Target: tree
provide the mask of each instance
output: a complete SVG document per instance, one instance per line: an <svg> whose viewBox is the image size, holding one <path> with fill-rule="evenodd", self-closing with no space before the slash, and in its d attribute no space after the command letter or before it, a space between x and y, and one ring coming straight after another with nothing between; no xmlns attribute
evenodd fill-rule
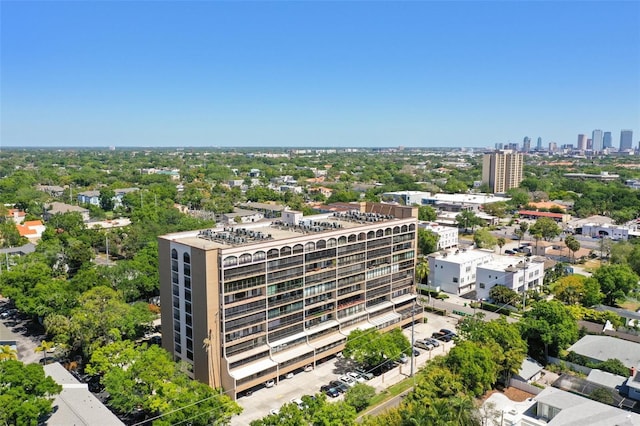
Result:
<svg viewBox="0 0 640 426"><path fill-rule="evenodd" d="M553 300L549 301L543 300L533 304L532 308L524 313L523 318L520 324L522 336L527 341L530 354L539 360L546 361L548 355L556 356L560 350L565 349L572 344L578 339L578 329L577 324L570 312L560 301Z"/></svg>
<svg viewBox="0 0 640 426"><path fill-rule="evenodd" d="M565 239L564 241L567 247L570 251L572 253L573 263L575 263L575 253L579 250L581 246L579 241L572 235L568 235Z"/></svg>
<svg viewBox="0 0 640 426"><path fill-rule="evenodd" d="M500 249L500 254L502 254L502 249L506 244L506 239L503 237L498 237L496 242Z"/></svg>
<svg viewBox="0 0 640 426"><path fill-rule="evenodd" d="M149 346L145 344L137 346L133 343L122 341L108 344L95 350L87 367L87 373L102 375L101 381L110 396L109 404L120 413L128 413L135 409L140 409L148 415L161 415L161 419L154 421L163 426L188 422L193 425L228 424L232 416L241 412L241 408L225 394L202 383L190 379L185 372L183 366L174 362L169 353L156 345Z"/></svg>
<svg viewBox="0 0 640 426"><path fill-rule="evenodd" d="M603 387L599 387L594 390L589 394L589 398L590 398L601 403L611 405L615 403L614 397L612 393L609 389Z"/></svg>
<svg viewBox="0 0 640 426"><path fill-rule="evenodd" d="M450 351L447 357L447 365L454 373L459 374L463 385L475 396L480 396L494 384L497 380L499 371L497 365L494 361L492 352L488 347L480 345L471 341L461 341L454 347Z"/></svg>
<svg viewBox="0 0 640 426"><path fill-rule="evenodd" d="M525 191L517 188L513 188L509 190L508 189L507 194L510 198L508 204L515 208L520 208L518 207L524 206L528 204L530 200L529 194Z"/></svg>
<svg viewBox="0 0 640 426"><path fill-rule="evenodd" d="M503 218L506 216L507 204L506 202L495 202L493 203L485 204L482 206L484 213L501 218Z"/></svg>
<svg viewBox="0 0 640 426"><path fill-rule="evenodd" d="M17 360L18 357L16 348L15 350L11 345L0 345L0 362L8 360Z"/></svg>
<svg viewBox="0 0 640 426"><path fill-rule="evenodd" d="M34 347L34 352L39 353L37 352L42 352L43 356L44 364L48 364L47 359L47 353L52 351L55 347L55 343L53 342L47 342L46 340L42 340L44 341L41 341L40 345L35 348Z"/></svg>
<svg viewBox="0 0 640 426"><path fill-rule="evenodd" d="M347 426L356 425L355 421L357 414L355 408L345 401L340 401L335 403L323 403L311 416L311 424L314 426Z"/></svg>
<svg viewBox="0 0 640 426"><path fill-rule="evenodd" d="M102 210L107 211L112 211L115 205L115 193L112 189L104 188L100 190L99 201L100 206Z"/></svg>
<svg viewBox="0 0 640 426"><path fill-rule="evenodd" d="M542 217L537 220L529 230L530 235L540 234L546 241L550 241L559 235L562 231L558 225L553 219L546 217Z"/></svg>
<svg viewBox="0 0 640 426"><path fill-rule="evenodd" d="M416 279L417 277L419 284L423 284L425 279L428 277L430 271L428 262L426 259L422 258L418 264L417 264L415 269Z"/></svg>
<svg viewBox="0 0 640 426"><path fill-rule="evenodd" d="M505 286L501 285L495 285L490 289L489 296L495 303L502 304L515 305L519 301L520 297L518 293L511 289Z"/></svg>
<svg viewBox="0 0 640 426"><path fill-rule="evenodd" d="M570 305L578 303L581 303L585 292L585 285L586 277L581 275L570 275L568 276L562 277L557 281L553 287L553 292L556 298L557 299L565 303Z"/></svg>
<svg viewBox="0 0 640 426"><path fill-rule="evenodd" d="M31 364L27 365L15 360L7 360L0 363L0 423L8 425L35 425L40 424L40 420L52 412L52 401L54 396L61 392L62 388L51 377L45 376L43 367L38 364Z"/></svg>
<svg viewBox="0 0 640 426"><path fill-rule="evenodd" d="M382 335L377 329L360 330L358 329L351 332L347 338L345 349L342 351L344 356L352 359L359 364L365 365L371 368L380 366L387 361L396 360L402 353L411 354L411 345L407 338L404 336L399 328L396 328Z"/></svg>
<svg viewBox="0 0 640 426"><path fill-rule="evenodd" d="M600 283L600 288L604 296L604 303L613 307L617 301L625 298L630 291L636 288L639 278L631 269L628 265L603 265L591 276Z"/></svg>
<svg viewBox="0 0 640 426"><path fill-rule="evenodd" d="M418 219L421 221L435 221L437 218L437 213L435 209L433 207L429 206L420 206L418 209Z"/></svg>
<svg viewBox="0 0 640 426"><path fill-rule="evenodd" d="M359 383L349 389L345 394L345 402L352 407L358 412L362 411L368 406L370 401L376 393L375 388L363 383Z"/></svg>
<svg viewBox="0 0 640 426"><path fill-rule="evenodd" d="M465 229L465 232L470 228L474 230L476 226L482 225L482 221L472 210L464 210L455 217L458 227Z"/></svg>
<svg viewBox="0 0 640 426"><path fill-rule="evenodd" d="M418 239L417 244L421 254L423 255L427 255L434 252L438 250L439 235L426 229L418 228Z"/></svg>
<svg viewBox="0 0 640 426"><path fill-rule="evenodd" d="M493 249L497 243L497 239L489 232L487 228L481 228L474 233L474 242L477 248L489 248Z"/></svg>

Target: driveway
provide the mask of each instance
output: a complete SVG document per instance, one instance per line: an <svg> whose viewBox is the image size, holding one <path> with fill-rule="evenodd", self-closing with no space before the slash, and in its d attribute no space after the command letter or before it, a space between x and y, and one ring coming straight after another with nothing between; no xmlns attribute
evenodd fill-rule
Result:
<svg viewBox="0 0 640 426"><path fill-rule="evenodd" d="M39 346L44 337L44 330L39 324L35 324L31 319L27 319L19 314L15 314L0 320L12 336L11 339L17 341L18 357L19 360L26 364L39 362L43 355L42 353L36 353L35 348ZM0 298L0 308L7 306L9 300L5 298Z"/></svg>

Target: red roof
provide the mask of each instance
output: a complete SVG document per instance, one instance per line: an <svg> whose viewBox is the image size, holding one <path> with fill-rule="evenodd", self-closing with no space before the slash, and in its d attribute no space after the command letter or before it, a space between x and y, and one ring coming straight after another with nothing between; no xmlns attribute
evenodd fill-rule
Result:
<svg viewBox="0 0 640 426"><path fill-rule="evenodd" d="M537 216L544 217L557 218L561 218L565 215L560 213L545 212L526 210L522 210L518 212L522 217L522 215L527 216Z"/></svg>

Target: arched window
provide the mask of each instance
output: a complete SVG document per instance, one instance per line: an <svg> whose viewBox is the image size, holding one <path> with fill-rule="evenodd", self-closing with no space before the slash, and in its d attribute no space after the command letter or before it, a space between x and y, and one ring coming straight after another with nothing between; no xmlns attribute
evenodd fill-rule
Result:
<svg viewBox="0 0 640 426"><path fill-rule="evenodd" d="M393 228L393 234L398 234L400 232L400 228L397 226Z"/></svg>
<svg viewBox="0 0 640 426"><path fill-rule="evenodd" d="M287 246L286 246L282 248L281 248L280 252L281 256L286 256L291 255L292 251L291 247Z"/></svg>
<svg viewBox="0 0 640 426"><path fill-rule="evenodd" d="M186 264L190 264L190 256L189 254L185 252L183 255L183 262Z"/></svg>
<svg viewBox="0 0 640 426"><path fill-rule="evenodd" d="M413 231L415 230L415 226L416 225L412 224L410 225L409 226L409 231Z"/></svg>
<svg viewBox="0 0 640 426"><path fill-rule="evenodd" d="M298 254L303 253L304 249L303 245L301 244L296 244L293 248L293 254Z"/></svg>
<svg viewBox="0 0 640 426"><path fill-rule="evenodd" d="M366 234L363 232L358 235L358 241L362 241L366 240Z"/></svg>
<svg viewBox="0 0 640 426"><path fill-rule="evenodd" d="M348 242L355 242L356 240L356 235L354 234L350 234L348 238Z"/></svg>
<svg viewBox="0 0 640 426"><path fill-rule="evenodd" d="M326 241L324 240L319 240L316 244L316 249L321 249L326 248Z"/></svg>
<svg viewBox="0 0 640 426"><path fill-rule="evenodd" d="M239 259L240 264L244 264L249 263L252 261L252 257L251 254L245 253L240 256L240 261Z"/></svg>
<svg viewBox="0 0 640 426"><path fill-rule="evenodd" d="M347 238L344 236L340 236L342 237L339 237L338 241L338 245L345 245L347 242Z"/></svg>
<svg viewBox="0 0 640 426"><path fill-rule="evenodd" d="M267 255L268 259L272 259L280 257L279 256L279 250L277 249L270 249Z"/></svg>
<svg viewBox="0 0 640 426"><path fill-rule="evenodd" d="M176 259L177 261L178 257L178 254L176 249L172 249L171 253L171 257L172 259Z"/></svg>
<svg viewBox="0 0 640 426"><path fill-rule="evenodd" d="M256 261L260 261L265 259L266 257L266 253L263 251L259 251L255 253L254 252L253 260Z"/></svg>
<svg viewBox="0 0 640 426"><path fill-rule="evenodd" d="M315 250L315 244L313 242L309 242L305 244L305 250L306 252L310 252Z"/></svg>
<svg viewBox="0 0 640 426"><path fill-rule="evenodd" d="M406 225L403 225L401 229L402 234L403 233L407 232L407 228L408 229Z"/></svg>
<svg viewBox="0 0 640 426"><path fill-rule="evenodd" d="M376 237L383 237L384 235L384 231L381 229L376 231Z"/></svg>
<svg viewBox="0 0 640 426"><path fill-rule="evenodd" d="M370 239L368 240L375 238L375 232L373 231L369 231L367 234L367 239Z"/></svg>
<svg viewBox="0 0 640 426"><path fill-rule="evenodd" d="M392 234L392 232L391 228L386 228L385 231L385 235L388 236Z"/></svg>
<svg viewBox="0 0 640 426"><path fill-rule="evenodd" d="M225 267L234 266L236 266L238 263L238 258L235 256L229 256L224 259L223 263Z"/></svg>
<svg viewBox="0 0 640 426"><path fill-rule="evenodd" d="M327 242L327 247L331 248L336 246L337 244L337 242L335 238L330 238Z"/></svg>

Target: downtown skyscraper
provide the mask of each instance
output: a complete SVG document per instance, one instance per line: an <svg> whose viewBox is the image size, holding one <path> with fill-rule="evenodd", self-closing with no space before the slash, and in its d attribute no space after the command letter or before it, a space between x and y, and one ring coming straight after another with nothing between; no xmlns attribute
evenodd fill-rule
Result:
<svg viewBox="0 0 640 426"><path fill-rule="evenodd" d="M599 129L595 129L592 133L592 151L597 152L601 152L603 149L603 131Z"/></svg>
<svg viewBox="0 0 640 426"><path fill-rule="evenodd" d="M633 149L633 131L628 129L623 129L625 130L621 130L620 139L620 150L628 150Z"/></svg>

